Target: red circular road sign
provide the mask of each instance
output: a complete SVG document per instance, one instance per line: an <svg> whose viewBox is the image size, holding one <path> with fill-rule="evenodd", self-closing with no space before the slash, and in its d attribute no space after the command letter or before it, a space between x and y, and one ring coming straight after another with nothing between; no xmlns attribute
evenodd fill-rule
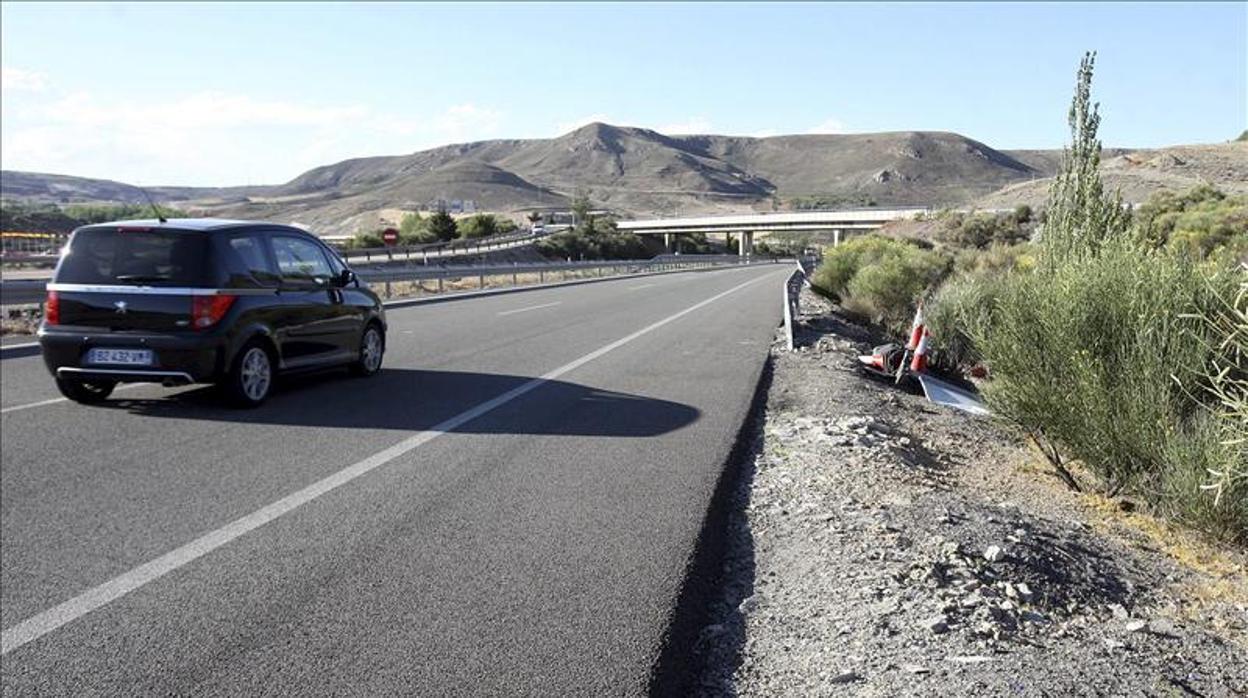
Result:
<svg viewBox="0 0 1248 698"><path fill-rule="evenodd" d="M382 233L382 239L386 245L391 246L397 244L399 237L399 231L394 228L386 228Z"/></svg>

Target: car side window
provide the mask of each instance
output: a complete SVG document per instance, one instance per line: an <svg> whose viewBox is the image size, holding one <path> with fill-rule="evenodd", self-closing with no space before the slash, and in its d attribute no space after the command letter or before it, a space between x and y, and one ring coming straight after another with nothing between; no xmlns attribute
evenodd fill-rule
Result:
<svg viewBox="0 0 1248 698"><path fill-rule="evenodd" d="M317 243L296 237L275 235L271 238L274 255L283 280L306 282L326 283L333 275L329 262Z"/></svg>
<svg viewBox="0 0 1248 698"><path fill-rule="evenodd" d="M230 287L253 285L257 281L264 286L276 285L281 279L265 249L265 240L262 233L246 233L232 236L227 241L233 256L230 263Z"/></svg>
<svg viewBox="0 0 1248 698"><path fill-rule="evenodd" d="M340 276L343 271L348 268L338 255L331 247L323 250L328 258L333 274L336 277Z"/></svg>

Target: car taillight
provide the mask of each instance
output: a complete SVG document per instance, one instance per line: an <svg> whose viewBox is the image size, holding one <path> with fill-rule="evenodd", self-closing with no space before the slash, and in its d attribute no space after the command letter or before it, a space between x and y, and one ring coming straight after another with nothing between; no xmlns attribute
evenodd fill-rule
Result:
<svg viewBox="0 0 1248 698"><path fill-rule="evenodd" d="M44 320L47 325L59 325L59 297L57 291L48 291L45 303L44 312Z"/></svg>
<svg viewBox="0 0 1248 698"><path fill-rule="evenodd" d="M192 296L192 308L191 313L192 327L198 330L210 328L222 319L237 298L236 295L217 295Z"/></svg>

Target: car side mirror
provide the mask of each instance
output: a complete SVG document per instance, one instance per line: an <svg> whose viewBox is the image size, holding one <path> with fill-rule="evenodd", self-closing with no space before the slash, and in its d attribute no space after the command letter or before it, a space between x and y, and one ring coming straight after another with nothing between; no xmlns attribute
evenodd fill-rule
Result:
<svg viewBox="0 0 1248 698"><path fill-rule="evenodd" d="M352 284L357 281L357 276L351 269L343 269L337 280L340 287L345 287Z"/></svg>

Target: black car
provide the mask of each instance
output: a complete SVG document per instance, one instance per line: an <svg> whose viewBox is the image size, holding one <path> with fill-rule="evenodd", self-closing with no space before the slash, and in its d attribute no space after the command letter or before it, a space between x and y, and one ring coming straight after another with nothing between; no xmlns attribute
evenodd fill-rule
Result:
<svg viewBox="0 0 1248 698"><path fill-rule="evenodd" d="M348 364L360 376L378 373L385 347L386 323L382 303L326 244L299 228L266 223L210 219L174 219L114 222L80 227L73 233L48 287L45 317L38 334L45 361L65 397L85 403L102 401L120 382L154 382L169 385L215 382L240 405L255 406L269 397L276 374Z"/></svg>

